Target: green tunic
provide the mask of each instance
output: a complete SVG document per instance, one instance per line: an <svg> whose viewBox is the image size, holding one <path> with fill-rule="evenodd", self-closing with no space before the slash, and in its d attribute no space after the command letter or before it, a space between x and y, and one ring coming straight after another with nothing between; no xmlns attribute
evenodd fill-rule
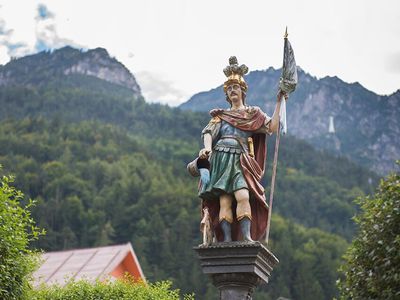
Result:
<svg viewBox="0 0 400 300"><path fill-rule="evenodd" d="M240 154L234 153L215 151L212 156L210 164L212 166L210 174L210 182L206 185L200 187L199 196L204 199L219 199L219 196L224 193L232 194L235 191L244 188L248 188L247 184L241 170L240 161Z"/></svg>
<svg viewBox="0 0 400 300"><path fill-rule="evenodd" d="M211 169L210 172L210 180L208 184L200 187L199 196L204 199L219 199L219 196L224 193L231 194L240 189L247 188L248 190L248 186L242 172L240 161L240 156L243 151L247 151L247 139L252 133L243 131L235 127L224 121L222 121L218 129L218 133L214 133L215 137L214 140L213 153L210 160ZM204 133L213 133L206 129ZM242 141L241 145L238 140Z"/></svg>

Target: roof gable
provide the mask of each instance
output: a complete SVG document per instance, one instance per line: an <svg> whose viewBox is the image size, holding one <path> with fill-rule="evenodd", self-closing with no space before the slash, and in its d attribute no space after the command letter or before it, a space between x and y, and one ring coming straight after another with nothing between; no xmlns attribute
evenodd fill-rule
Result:
<svg viewBox="0 0 400 300"><path fill-rule="evenodd" d="M68 281L73 280L85 279L89 281L103 280L108 277L121 278L127 272L137 279L145 281L145 278L135 253L130 243L126 243L128 244L103 247L53 252L47 252L42 255L43 262L40 268L34 274L34 285L37 286L43 283L65 285Z"/></svg>

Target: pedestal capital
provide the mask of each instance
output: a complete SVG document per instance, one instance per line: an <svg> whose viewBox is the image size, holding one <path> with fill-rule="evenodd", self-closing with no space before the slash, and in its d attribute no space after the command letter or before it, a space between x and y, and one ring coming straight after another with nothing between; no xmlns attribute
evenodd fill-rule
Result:
<svg viewBox="0 0 400 300"><path fill-rule="evenodd" d="M274 266L279 262L272 252L259 242L250 243L248 242L231 242L227 243L217 243L207 246L193 247L198 254L203 273L210 275L214 284L220 291L220 299L251 299L251 295L255 288L263 281L267 283Z"/></svg>

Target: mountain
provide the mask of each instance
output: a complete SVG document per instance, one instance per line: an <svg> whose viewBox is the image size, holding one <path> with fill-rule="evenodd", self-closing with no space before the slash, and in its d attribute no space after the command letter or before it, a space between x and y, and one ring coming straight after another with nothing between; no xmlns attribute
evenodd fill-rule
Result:
<svg viewBox="0 0 400 300"><path fill-rule="evenodd" d="M10 118L17 119L43 117L49 119L57 119L70 122L79 122L89 120L96 120L121 126L148 136L155 136L156 132L164 137L180 136L188 138L197 133L197 125L206 123L207 117L203 114L185 113L176 108L172 109L164 105L156 104L147 104L141 94L139 86L134 77L123 64L110 57L105 49L98 48L84 52L70 47L66 47L50 52L43 52L13 60L4 66L0 66L0 120ZM180 119L180 126L173 126ZM172 128L166 132L164 128Z"/></svg>
<svg viewBox="0 0 400 300"><path fill-rule="evenodd" d="M395 160L400 158L400 90L388 96L380 96L366 89L358 83L349 84L336 77L327 77L318 79L299 69L299 83L297 89L290 97L287 107L288 133L296 137L307 141L318 148L325 149L338 155L343 155L381 174L385 174L395 169ZM271 67L264 71L253 71L246 77L249 87L247 98L247 104L260 106L267 114L272 115L275 103L275 97L281 72ZM196 94L179 107L186 110L207 111L216 107L228 107L221 86L206 92ZM333 117L334 133L329 132L330 117Z"/></svg>
<svg viewBox="0 0 400 300"><path fill-rule="evenodd" d="M109 77L103 79L90 73L70 73L64 71L98 52L103 56L98 65L95 58L90 64L91 71L105 68L123 74L125 67L108 56L107 52L97 49L83 52L67 47L50 53L46 52L15 60L0 68L3 80L0 92L0 163L4 168L0 173L16 174L15 185L29 197L38 200L32 215L40 226L46 229L47 234L35 245L45 250L56 250L132 242L147 278L152 281L169 279L184 292L194 291L199 298L210 299L217 294L201 271L192 247L199 244L200 202L196 193L197 180L188 176L185 165L198 154L200 146L200 131L209 119L208 113L185 111L163 105L146 103L137 88L110 80L116 76L110 70ZM351 219L357 209L352 200L358 196L370 193L379 179L376 174L342 157L336 157L291 136L286 136L282 139L271 233L271 250L282 260L266 290L260 290L259 299L276 299L280 296L298 299L331 299L338 294L335 283L340 258L355 230ZM264 182L268 191L271 163ZM269 163L274 140L269 138Z"/></svg>
<svg viewBox="0 0 400 300"><path fill-rule="evenodd" d="M71 47L67 46L49 53L45 51L36 54L13 60L4 66L0 66L0 86L20 85L29 86L36 86L47 83L49 78L53 76L71 75L75 74L91 76L128 88L135 94L140 94L140 88L134 77L126 67L114 58L111 58L106 50L102 48L98 48L87 51L81 51Z"/></svg>

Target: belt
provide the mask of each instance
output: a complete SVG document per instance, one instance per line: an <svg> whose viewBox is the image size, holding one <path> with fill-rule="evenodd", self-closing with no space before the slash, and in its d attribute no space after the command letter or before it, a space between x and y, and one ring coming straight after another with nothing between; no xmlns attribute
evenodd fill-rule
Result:
<svg viewBox="0 0 400 300"><path fill-rule="evenodd" d="M219 138L222 139L233 139L237 141L240 145L244 152L247 152L247 150L245 146L243 145L245 145L247 141L243 138L238 137L236 136L230 135L226 135Z"/></svg>
<svg viewBox="0 0 400 300"><path fill-rule="evenodd" d="M238 141L240 143L245 143L246 141L246 139L239 137L231 135L226 135L219 138L222 139L234 139Z"/></svg>
<svg viewBox="0 0 400 300"><path fill-rule="evenodd" d="M252 138L248 138L248 140L247 140L243 138L231 135L226 135L219 138L222 139L233 139L237 140L241 147L244 152L249 154L250 156L254 157L254 149L253 142ZM249 153L247 147L243 146L247 144L248 141L250 149Z"/></svg>

